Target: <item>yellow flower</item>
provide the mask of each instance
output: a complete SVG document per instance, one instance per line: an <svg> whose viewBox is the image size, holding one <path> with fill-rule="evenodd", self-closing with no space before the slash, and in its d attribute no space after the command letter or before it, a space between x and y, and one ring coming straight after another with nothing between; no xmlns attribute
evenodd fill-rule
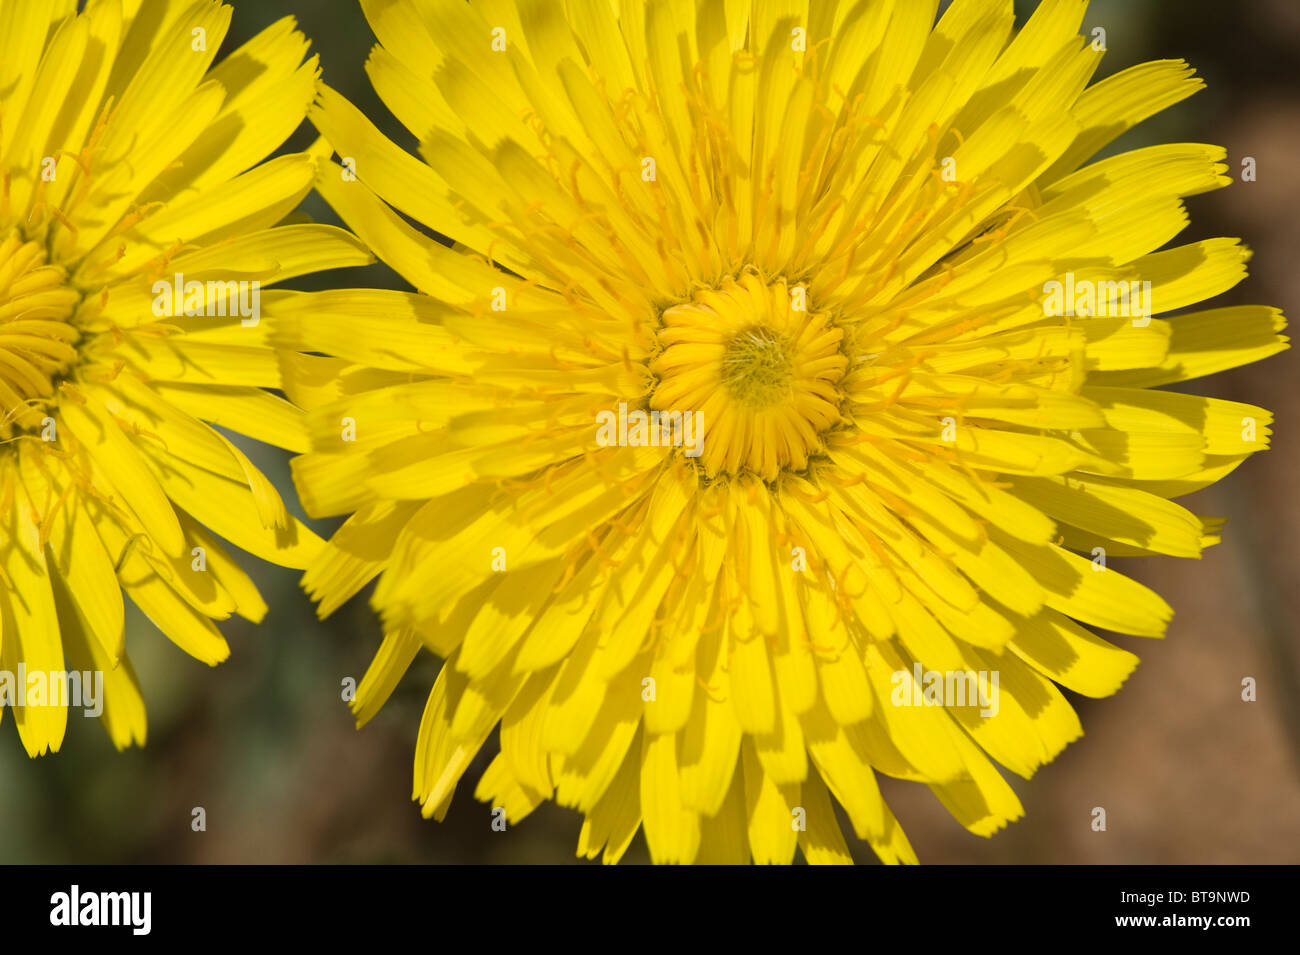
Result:
<svg viewBox="0 0 1300 955"><path fill-rule="evenodd" d="M499 723L500 748L475 792L513 823L550 798L585 815L578 853L617 861L641 826L655 862L850 859L832 804L884 861L916 858L877 787L876 773L925 783L968 830L987 836L1023 812L992 760L1026 778L1082 732L1057 684L1090 697L1114 693L1137 659L1085 627L1160 637L1172 613L1163 599L1105 564L1121 554L1201 555L1219 526L1169 500L1217 480L1268 442L1270 414L1256 407L1156 389L1268 356L1285 347L1277 310L1243 306L1160 317L1225 291L1245 277L1246 249L1224 238L1160 250L1187 224L1182 197L1228 185L1220 147L1161 145L1082 165L1120 133L1201 87L1182 61L1149 62L1088 86L1102 55L1081 35L1081 0L1045 1L1017 34L1005 0L956 0L936 26L936 2L666 2L470 3L442 0L365 5L379 43L367 67L377 92L418 140L422 162L388 141L339 93L323 88L312 117L344 165L323 164L318 188L350 226L419 291L324 294L312 312L277 323L273 342L334 357L300 358L288 392L310 407L313 450L295 460L295 478L309 514L353 514L303 579L325 615L378 575L373 597L387 634L355 702L360 722L374 714L421 646L446 659L425 710L415 760L415 798L440 819L462 776Z"/></svg>
<svg viewBox="0 0 1300 955"><path fill-rule="evenodd" d="M342 230L306 225L273 228L311 189L316 159L301 153L258 164L299 126L314 95L319 72L292 20L278 22L210 69L229 24L231 8L212 2L92 0L79 15L72 0L0 0L0 492L0 703L11 705L23 745L31 756L60 749L71 701L97 710L117 748L145 741L145 709L124 641L124 592L179 648L210 665L227 658L230 649L213 622L237 614L258 621L267 609L254 586L216 538L288 567L308 567L322 542L290 516L270 483L213 424L297 451L306 448L301 412L263 389L280 387L279 363L261 318L292 301L293 294L260 287L316 269L368 262L369 254ZM93 700L95 672L102 671L102 695ZM64 670L83 673L62 689Z"/></svg>

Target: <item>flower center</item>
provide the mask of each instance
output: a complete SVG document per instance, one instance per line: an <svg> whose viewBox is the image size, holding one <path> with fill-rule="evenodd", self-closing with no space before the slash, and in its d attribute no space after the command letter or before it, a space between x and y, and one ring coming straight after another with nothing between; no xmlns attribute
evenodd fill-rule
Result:
<svg viewBox="0 0 1300 955"><path fill-rule="evenodd" d="M767 281L751 270L695 293L693 300L666 309L658 336L660 348L649 367L658 380L649 407L659 411L695 413L703 437L700 463L710 477L748 472L770 481L783 470L803 471L810 456L822 447L822 434L840 420L841 395L838 385L848 362L840 350L842 332L825 313L811 311L803 286L788 286L782 278Z"/></svg>
<svg viewBox="0 0 1300 955"><path fill-rule="evenodd" d="M766 326L757 325L741 332L726 344L723 359L724 383L738 402L756 408L767 407L789 397L793 370L789 347L790 343Z"/></svg>
<svg viewBox="0 0 1300 955"><path fill-rule="evenodd" d="M16 430L40 428L47 401L54 396L58 380L69 371L77 357L78 330L70 323L81 294L66 284L66 275L61 268L47 264L44 249L38 242L24 242L15 232L0 241L0 408L4 409L0 424L0 439L10 439Z"/></svg>

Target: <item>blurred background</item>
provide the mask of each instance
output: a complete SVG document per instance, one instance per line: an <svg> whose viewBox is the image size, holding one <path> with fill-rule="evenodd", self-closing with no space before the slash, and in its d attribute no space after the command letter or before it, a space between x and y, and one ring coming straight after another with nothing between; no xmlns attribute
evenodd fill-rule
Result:
<svg viewBox="0 0 1300 955"><path fill-rule="evenodd" d="M231 660L212 670L176 649L138 613L128 617L128 641L149 710L148 746L117 754L96 722L73 713L62 753L28 761L7 718L0 728L0 863L563 863L573 861L581 817L549 803L506 833L491 830L491 808L473 800L471 791L495 744L466 775L445 823L424 822L409 795L417 725L438 664L424 653L380 714L359 732L340 696L343 678L360 679L381 636L363 596L320 624L292 573L245 558L271 608L260 627L235 618L221 625L232 647ZM1007 774L1025 805L1026 817L987 841L964 831L923 786L881 778L882 789L924 863L1300 863L1300 433L1300 354L1293 350L1253 366L1197 381L1189 390L1264 406L1277 414L1273 446L1215 487L1182 501L1198 513L1229 518L1223 542L1198 562L1167 558L1125 561L1123 568L1162 594L1177 610L1166 640L1115 637L1143 661L1116 697L1095 701L1073 696L1087 734L1028 782ZM1254 250L1250 278L1214 304L1269 304L1300 317L1300 3L1295 0L1094 0L1084 26L1106 28L1108 52L1097 78L1149 59L1185 57L1205 79L1209 88L1129 133L1108 153L1160 142L1209 142L1227 147L1231 175L1239 179L1242 157L1256 158L1258 180L1188 200L1193 222L1177 243L1218 236L1242 236ZM375 40L353 0L237 0L227 52L285 14L295 15L320 56L326 81L344 93L396 142L413 151L415 144L374 95L361 68ZM406 286L394 273L379 265L304 279L297 287ZM285 453L241 439L241 444L295 508ZM314 196L305 211L319 221L338 221ZM1099 805L1107 810L1107 831L1091 831L1091 811ZM299 151L315 138L305 126L284 148ZM1240 699L1245 676L1257 680L1257 703ZM207 831L191 831L193 808L206 810ZM640 835L625 861L648 860ZM875 861L869 850L849 839L861 862ZM1035 4L1016 2L1022 18Z"/></svg>

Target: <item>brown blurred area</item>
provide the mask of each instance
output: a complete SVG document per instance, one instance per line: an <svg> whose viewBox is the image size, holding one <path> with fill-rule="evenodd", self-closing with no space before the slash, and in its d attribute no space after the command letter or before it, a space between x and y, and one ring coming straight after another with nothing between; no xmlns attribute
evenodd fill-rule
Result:
<svg viewBox="0 0 1300 955"><path fill-rule="evenodd" d="M149 704L149 745L118 755L95 723L74 715L62 754L27 761L8 717L0 728L0 862L232 862L561 863L573 860L580 818L550 804L504 833L491 830L491 810L471 797L484 757L468 772L445 823L424 822L410 796L415 732L437 665L425 655L372 724L357 732L339 695L343 678L361 676L380 638L377 623L361 598L320 624L291 572L247 560L272 609L260 627L229 621L232 660L211 671L174 648L137 614L128 620L128 641ZM882 789L924 863L1300 863L1300 438L1300 354L1293 350L1259 364L1191 383L1188 390L1263 406L1276 414L1272 446L1218 485L1183 501L1199 514L1228 517L1223 542L1198 562L1167 558L1125 561L1122 568L1169 599L1176 613L1166 639L1114 638L1143 660L1117 696L1095 701L1073 696L1086 734L1028 782L1009 775L1027 815L989 840L968 834L920 785L882 779ZM1250 279L1213 304L1269 304L1300 317L1300 4L1293 0L1094 0L1084 27L1105 26L1109 49L1100 76L1148 59L1185 56L1200 72L1209 88L1130 133L1111 152L1159 142L1196 141L1224 145L1238 180L1243 156L1257 159L1258 179L1188 201L1193 223L1177 243L1224 235L1242 237L1254 250ZM397 143L413 145L378 102L360 69L373 40L354 3L336 0L235 0L234 40L241 40L288 11L296 14L322 57L326 79L366 111ZM401 284L392 273L379 266L316 278L301 286ZM287 459L279 451L243 443L289 497ZM1245 676L1257 680L1257 702L1240 699ZM1093 807L1106 809L1107 831L1091 830ZM206 809L207 831L191 831L193 808ZM320 220L337 221L317 199L307 209ZM627 861L647 860L639 836ZM301 149L313 136L304 129L289 145Z"/></svg>

